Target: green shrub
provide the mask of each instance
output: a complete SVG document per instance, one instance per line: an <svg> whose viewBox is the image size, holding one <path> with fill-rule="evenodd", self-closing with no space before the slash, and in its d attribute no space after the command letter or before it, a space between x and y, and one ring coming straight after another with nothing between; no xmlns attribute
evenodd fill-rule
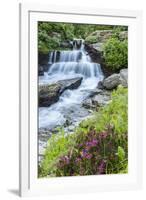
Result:
<svg viewBox="0 0 146 200"><path fill-rule="evenodd" d="M87 38L87 43L96 43L98 38L95 36L90 36L90 34L91 34L97 30L112 30L119 29L117 26L103 25L92 25L81 24L61 23L43 22L39 22L38 25L38 48L39 52L45 53L52 50L60 50L60 43L67 40L72 40L75 38L79 38L83 39ZM120 29L124 28L125 28L125 26L121 26Z"/></svg>
<svg viewBox="0 0 146 200"><path fill-rule="evenodd" d="M72 145L74 144L74 140L73 139L74 135L65 136L64 130L62 129L60 129L60 133L56 135L54 133L48 141L47 147L45 151L44 158L39 167L39 177L43 177L49 175L49 176L53 176L56 169L55 164L58 160L59 157L64 155L68 152L70 145Z"/></svg>
<svg viewBox="0 0 146 200"><path fill-rule="evenodd" d="M86 120L85 120L79 125L83 128L88 128L88 130L94 128L98 131L100 132L100 131L104 130L108 123L111 126L113 126L115 131L119 136L119 138L121 134L126 132L128 124L127 125L128 117L127 113L128 107L128 89L121 86L119 86L117 90L115 90L112 92L111 101L108 105L102 108L97 112L96 112L94 117L90 119Z"/></svg>
<svg viewBox="0 0 146 200"><path fill-rule="evenodd" d="M127 96L127 89L120 86L117 90L113 91L112 96L112 101L106 106L100 109L98 113L96 113L94 117L90 119L83 121L80 125L76 131L77 132L75 140L75 144L74 150L71 155L67 153L65 156L61 156L57 165L56 172L56 176L64 176L81 175L104 174L108 174L127 173L128 159L128 144L127 133L128 129L127 124L128 123L127 104L128 97Z"/></svg>
<svg viewBox="0 0 146 200"><path fill-rule="evenodd" d="M124 67L127 67L128 61L128 45L127 40L121 41L117 38L115 37L111 37L113 38L108 39L106 43L104 45L104 49L103 47L104 52L104 56L103 54L105 61L106 64L110 69L115 70L120 69Z"/></svg>
<svg viewBox="0 0 146 200"><path fill-rule="evenodd" d="M97 36L96 36L91 35L87 37L85 41L86 41L87 44L92 44L97 42L98 40Z"/></svg>

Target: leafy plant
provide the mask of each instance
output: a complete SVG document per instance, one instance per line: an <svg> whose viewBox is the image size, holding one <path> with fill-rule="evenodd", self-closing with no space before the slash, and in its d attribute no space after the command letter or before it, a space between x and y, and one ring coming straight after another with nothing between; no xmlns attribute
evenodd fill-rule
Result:
<svg viewBox="0 0 146 200"><path fill-rule="evenodd" d="M93 43L97 41L97 38L94 36L88 36L92 33L97 30L112 30L116 29L117 26L103 25L79 24L63 23L43 22L39 22L38 25L38 48L39 52L46 53L49 51L54 50L59 50L61 49L60 44L65 41L72 40L75 38L79 38L83 39L87 38L87 41ZM127 27L123 26L121 26L121 30L123 27L123 29Z"/></svg>
<svg viewBox="0 0 146 200"><path fill-rule="evenodd" d="M108 39L106 43L104 45L104 56L103 54L105 61L106 65L111 69L114 70L121 69L123 67L127 67L128 61L128 44L127 40L121 41L116 37L116 35L115 34L112 38Z"/></svg>
<svg viewBox="0 0 146 200"><path fill-rule="evenodd" d="M60 133L56 135L54 133L48 141L47 148L45 152L44 158L39 167L39 176L42 177L49 175L53 176L55 169L55 164L57 161L59 157L65 155L68 151L70 147L71 144L72 146L74 142L73 137L73 135L67 136L66 137L63 129L60 129Z"/></svg>
<svg viewBox="0 0 146 200"><path fill-rule="evenodd" d="M46 150L44 159L41 164L39 173L41 177L49 175L50 176L72 176L81 175L104 174L127 173L128 169L128 153L127 124L127 89L122 87L118 87L118 89L112 92L112 99L110 103L104 107L99 110L98 113L95 113L94 117L83 121L75 131L74 134L69 135L65 135L63 130L61 130L59 135L55 135L49 140L47 150Z"/></svg>
<svg viewBox="0 0 146 200"><path fill-rule="evenodd" d="M94 36L95 35L91 35L87 37L86 40L87 45L88 44L92 44L97 42L98 40L98 39L96 35Z"/></svg>

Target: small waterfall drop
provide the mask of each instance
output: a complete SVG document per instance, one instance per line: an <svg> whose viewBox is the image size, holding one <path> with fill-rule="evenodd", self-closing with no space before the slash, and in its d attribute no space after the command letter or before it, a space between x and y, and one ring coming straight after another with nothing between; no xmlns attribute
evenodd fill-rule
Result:
<svg viewBox="0 0 146 200"><path fill-rule="evenodd" d="M90 57L84 48L84 41L79 39L74 39L76 40L72 41L73 48L72 50L56 51L50 52L49 57L49 64L51 65L48 72L43 75L45 76L39 77L39 84L50 84L55 83L60 80L65 80L78 77L83 77L82 83L77 89L73 90L66 90L60 97L59 101L49 107L43 107L39 108L39 128L45 128L52 129L57 126L63 125L66 121L66 120L70 119L71 123L75 123L79 122L84 118L89 115L88 111L82 107L82 101L90 95L97 86L98 82L103 79L103 74L101 69L100 64L92 62Z"/></svg>

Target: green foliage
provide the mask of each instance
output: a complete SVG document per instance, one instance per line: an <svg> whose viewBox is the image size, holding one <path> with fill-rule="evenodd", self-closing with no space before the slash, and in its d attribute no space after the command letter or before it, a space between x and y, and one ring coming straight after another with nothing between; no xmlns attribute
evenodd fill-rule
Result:
<svg viewBox="0 0 146 200"><path fill-rule="evenodd" d="M120 161L123 161L125 157L125 153L124 149L120 146L118 146L118 157Z"/></svg>
<svg viewBox="0 0 146 200"><path fill-rule="evenodd" d="M60 129L60 133L56 135L54 133L48 141L47 147L46 149L44 158L41 164L41 166L39 166L39 177L43 177L49 175L49 176L53 176L54 172L56 169L55 164L60 156L66 155L70 147L70 145L72 145L74 144L74 140L73 139L74 135L66 136L63 130L64 129Z"/></svg>
<svg viewBox="0 0 146 200"><path fill-rule="evenodd" d="M127 113L128 107L128 89L121 86L119 86L118 89L113 91L112 94L112 99L110 103L106 106L102 108L97 112L95 113L95 117L88 120L83 121L80 126L91 129L93 126L98 131L102 131L109 123L110 125L110 126L114 127L114 131L118 134L119 138L121 134L126 132L128 124L127 126L128 117Z"/></svg>
<svg viewBox="0 0 146 200"><path fill-rule="evenodd" d="M80 24L61 23L43 22L39 22L38 25L38 48L39 52L45 53L52 50L60 50L61 48L60 46L61 42L65 41L72 40L75 38L79 38L84 39L93 32L97 30L108 30L115 29L116 26L104 25L98 25ZM91 40L92 44L95 40L95 36L94 38L90 38L89 36L89 41Z"/></svg>
<svg viewBox="0 0 146 200"><path fill-rule="evenodd" d="M87 45L88 44L92 44L97 42L98 40L97 36L91 35L87 37L86 40Z"/></svg>
<svg viewBox="0 0 146 200"><path fill-rule="evenodd" d="M106 65L113 70L121 69L123 67L127 67L128 61L128 44L127 40L121 41L118 39L116 35L114 35L114 36L107 40L107 41L104 45L104 56L103 54L105 61Z"/></svg>
<svg viewBox="0 0 146 200"><path fill-rule="evenodd" d="M60 134L54 136L49 140L47 150L46 150L44 159L39 169L40 176L64 176L81 175L104 174L127 173L128 169L128 152L127 133L128 129L127 124L127 103L128 98L127 93L127 89L120 86L117 90L112 91L112 99L109 104L102 108L91 118L83 121L75 131L75 133L70 135L65 136L63 131L60 132Z"/></svg>

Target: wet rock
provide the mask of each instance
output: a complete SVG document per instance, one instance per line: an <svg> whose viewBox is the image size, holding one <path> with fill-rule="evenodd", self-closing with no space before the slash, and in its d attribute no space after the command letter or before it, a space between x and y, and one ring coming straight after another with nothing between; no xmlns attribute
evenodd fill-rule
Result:
<svg viewBox="0 0 146 200"><path fill-rule="evenodd" d="M90 90L90 93L88 97L92 97L96 95L101 93L103 91L101 89L95 88L97 89ZM87 90L87 92L88 92L88 91Z"/></svg>
<svg viewBox="0 0 146 200"><path fill-rule="evenodd" d="M93 47L90 43L90 46L89 44L85 44L85 49L88 53L94 63L95 62L101 64L103 62L102 57L102 53L101 52L94 48Z"/></svg>
<svg viewBox="0 0 146 200"><path fill-rule="evenodd" d="M38 68L38 76L43 76L44 74L44 72L48 72L49 68L50 68L51 64L46 64L48 65L39 65Z"/></svg>
<svg viewBox="0 0 146 200"><path fill-rule="evenodd" d="M78 49L80 49L82 44L83 44L83 40L82 39L74 38L73 42L73 46L77 48Z"/></svg>
<svg viewBox="0 0 146 200"><path fill-rule="evenodd" d="M95 43L91 45L93 48L100 52L103 52L103 43Z"/></svg>
<svg viewBox="0 0 146 200"><path fill-rule="evenodd" d="M112 74L112 75L103 80L103 85L106 89L110 90L116 88L120 83L120 75L118 74Z"/></svg>
<svg viewBox="0 0 146 200"><path fill-rule="evenodd" d="M73 46L70 41L63 41L62 43L61 41L60 47L63 48L68 48L66 49L71 48L73 47Z"/></svg>
<svg viewBox="0 0 146 200"><path fill-rule="evenodd" d="M86 108L89 109L93 108L92 101L92 100L93 99L89 98L85 100L84 100L82 105L84 105L82 106Z"/></svg>
<svg viewBox="0 0 146 200"><path fill-rule="evenodd" d="M72 89L77 89L81 84L83 78L81 77L77 77L79 78L68 79L59 81L56 83L61 85L61 92L60 90L61 93L65 91L67 89L74 90Z"/></svg>
<svg viewBox="0 0 146 200"><path fill-rule="evenodd" d="M43 130L39 130L38 137L39 135L39 140L43 141L47 141L51 136L52 135L50 131L43 129L45 130L41 129Z"/></svg>
<svg viewBox="0 0 146 200"><path fill-rule="evenodd" d="M38 159L39 163L40 163L44 156L44 152L47 146L47 142L48 140L51 136L52 135L49 131L45 130L41 129L43 130L39 130L38 137L39 148Z"/></svg>
<svg viewBox="0 0 146 200"><path fill-rule="evenodd" d="M71 125L73 123L68 119L67 118L64 124L64 127L67 127Z"/></svg>
<svg viewBox="0 0 146 200"><path fill-rule="evenodd" d="M60 96L65 90L70 89L77 89L80 85L82 81L83 78L81 77L76 78L70 79L58 81L57 83L49 85L40 85L39 88L39 107L48 107L53 104L57 102L58 101Z"/></svg>
<svg viewBox="0 0 146 200"><path fill-rule="evenodd" d="M42 66L39 66L38 69L38 76L43 76L44 74L44 70Z"/></svg>
<svg viewBox="0 0 146 200"><path fill-rule="evenodd" d="M102 89L100 90L104 89L103 83L104 82L100 81L98 83L98 87L97 85L98 89Z"/></svg>
<svg viewBox="0 0 146 200"><path fill-rule="evenodd" d="M68 127L67 130L67 131L72 132L74 131L75 127L76 126L72 125Z"/></svg>
<svg viewBox="0 0 146 200"><path fill-rule="evenodd" d="M47 65L49 60L49 53L45 53L39 52L38 55L38 64L42 66L43 65Z"/></svg>
<svg viewBox="0 0 146 200"><path fill-rule="evenodd" d="M83 102L82 106L88 109L92 109L94 110L98 108L96 107L100 107L105 105L108 104L111 99L111 92L109 91L104 90L102 91L98 94L94 95L91 99L91 97L83 101Z"/></svg>
<svg viewBox="0 0 146 200"><path fill-rule="evenodd" d="M92 101L93 105L98 106L100 107L105 105L108 104L111 98L109 94L105 93L97 95L95 95L92 99Z"/></svg>
<svg viewBox="0 0 146 200"><path fill-rule="evenodd" d="M50 85L43 85L39 86L39 107L47 107L58 101L59 99L60 94L61 86L60 84L54 84Z"/></svg>

